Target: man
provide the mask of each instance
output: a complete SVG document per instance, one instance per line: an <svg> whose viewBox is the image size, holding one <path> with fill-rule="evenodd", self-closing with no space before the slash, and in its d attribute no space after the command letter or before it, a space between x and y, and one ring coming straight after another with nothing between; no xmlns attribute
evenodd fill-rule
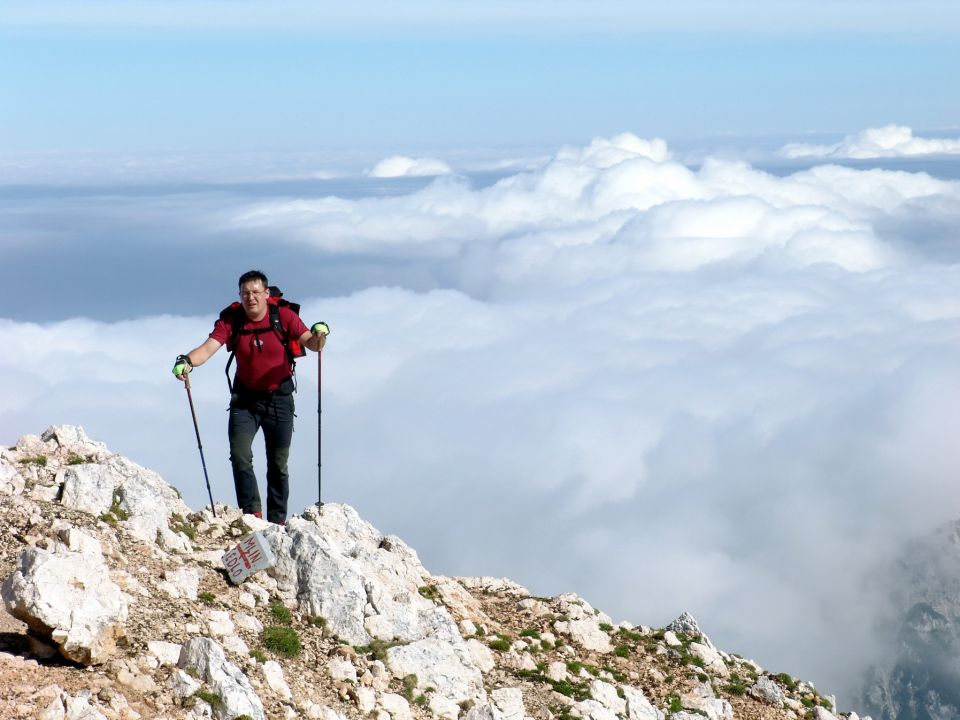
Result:
<svg viewBox="0 0 960 720"><path fill-rule="evenodd" d="M228 429L231 462L238 506L246 513L262 517L262 505L253 465L252 442L258 430L263 429L267 460L267 520L282 525L286 519L289 489L288 460L293 430L294 404L293 357L290 344L298 342L304 347L319 353L324 346L329 329L325 323L316 323L308 330L295 311L281 304L276 307L282 329L276 328L271 320L270 295L267 277L260 271L252 270L239 277L240 305L223 311L205 342L184 355L178 356L173 369L174 375L182 381L192 369L203 364L225 344L235 353L237 368L231 388Z"/></svg>

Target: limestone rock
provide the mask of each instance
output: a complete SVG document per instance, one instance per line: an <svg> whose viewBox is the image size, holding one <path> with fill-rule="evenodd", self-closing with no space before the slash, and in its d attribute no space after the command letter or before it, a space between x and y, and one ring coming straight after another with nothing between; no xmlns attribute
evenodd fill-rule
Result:
<svg viewBox="0 0 960 720"><path fill-rule="evenodd" d="M664 720L664 713L653 705L648 699L641 689L628 686L622 686L627 706L627 717L631 720Z"/></svg>
<svg viewBox="0 0 960 720"><path fill-rule="evenodd" d="M568 626L568 633L573 640L585 649L603 653L610 653L613 648L609 635L600 628L600 621L595 617L588 617L583 619L571 621Z"/></svg>
<svg viewBox="0 0 960 720"><path fill-rule="evenodd" d="M490 699L502 715L503 720L524 720L526 713L521 688L500 688L490 692Z"/></svg>
<svg viewBox="0 0 960 720"><path fill-rule="evenodd" d="M282 667L276 661L270 660L263 664L261 669L266 684L277 694L285 700L290 701L293 697L292 691L284 678Z"/></svg>
<svg viewBox="0 0 960 720"><path fill-rule="evenodd" d="M172 667L177 665L182 647L178 644L164 641L149 641L147 645L149 652L153 654L157 659L158 663L162 666Z"/></svg>
<svg viewBox="0 0 960 720"><path fill-rule="evenodd" d="M25 485L25 481L13 465L0 458L0 495L19 495L24 491Z"/></svg>
<svg viewBox="0 0 960 720"><path fill-rule="evenodd" d="M254 720L266 720L263 706L247 677L234 665L226 660L223 651L215 641L202 637L193 637L183 645L178 665L182 669L193 667L201 678L221 699L221 703L215 710L215 716L219 718L232 718L246 714Z"/></svg>
<svg viewBox="0 0 960 720"><path fill-rule="evenodd" d="M424 586L429 576L414 552L397 538L387 540L347 505L325 504L321 508L311 507L302 518L291 518L284 529L274 526L264 531L278 559L277 565L269 571L281 589L296 595L303 613L325 617L331 632L353 645L366 645L373 637L385 640L413 641L429 637L449 642L463 642L455 623L446 610L420 595L419 588Z"/></svg>
<svg viewBox="0 0 960 720"><path fill-rule="evenodd" d="M435 695L457 703L469 700L486 699L481 672L472 663L464 644L454 645L437 638L429 638L409 644L393 647L387 650L389 667L396 676L416 675L419 689L435 687Z"/></svg>
<svg viewBox="0 0 960 720"><path fill-rule="evenodd" d="M617 688L610 684L601 680L593 680L589 685L591 697L601 703L605 708L618 715L623 715L626 711L626 700L620 697L617 692Z"/></svg>
<svg viewBox="0 0 960 720"><path fill-rule="evenodd" d="M63 487L61 497L61 503L68 507L95 515L100 515L110 510L117 481L111 469L102 464L87 464L67 467L62 476Z"/></svg>
<svg viewBox="0 0 960 720"><path fill-rule="evenodd" d="M751 696L778 707L783 705L786 698L783 690L780 685L768 676L763 675L758 680L748 691Z"/></svg>
<svg viewBox="0 0 960 720"><path fill-rule="evenodd" d="M124 635L123 625L127 618L127 601L119 587L111 581L108 569L101 555L64 552L53 553L37 548L28 548L19 555L17 571L5 580L2 587L4 602L9 613L24 622L38 634L55 642L65 657L81 664L96 664L106 661L116 649L116 640Z"/></svg>

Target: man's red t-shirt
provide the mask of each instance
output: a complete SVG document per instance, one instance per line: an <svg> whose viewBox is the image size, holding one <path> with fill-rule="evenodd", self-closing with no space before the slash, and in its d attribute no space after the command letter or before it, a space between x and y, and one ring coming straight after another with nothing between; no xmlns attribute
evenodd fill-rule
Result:
<svg viewBox="0 0 960 720"><path fill-rule="evenodd" d="M248 319L240 329L249 329L266 328L265 332L238 335L236 348L228 347L232 329L229 322L218 319L209 337L225 345L228 350L234 350L237 365L236 378L243 386L256 391L273 391L291 375L290 366L283 344L275 331L270 330L270 315L268 311L260 321L255 322ZM298 315L285 306L278 307L280 320L288 338L298 339L308 330Z"/></svg>

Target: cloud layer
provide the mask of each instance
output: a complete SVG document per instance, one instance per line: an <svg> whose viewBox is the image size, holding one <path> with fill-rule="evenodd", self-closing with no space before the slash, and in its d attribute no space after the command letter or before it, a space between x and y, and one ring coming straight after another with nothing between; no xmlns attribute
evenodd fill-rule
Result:
<svg viewBox="0 0 960 720"><path fill-rule="evenodd" d="M872 612L881 602L866 584L872 570L903 538L960 513L954 429L960 425L960 376L955 359L960 328L960 245L956 233L960 184L913 173L821 166L779 178L742 163L711 158L696 172L672 160L665 143L626 134L559 151L541 170L519 173L483 189L451 175L405 196L230 200L192 220L245 258L270 246L300 259L265 268L276 282L305 271L319 282L356 263L382 263L385 279L334 298L301 297L307 319L329 321L333 330L323 361L324 498L352 503L381 528L408 538L434 572L508 575L539 592L577 591L618 618L658 625L688 608L724 648L752 655L763 664L841 690L871 653ZM117 324L78 319L43 325L0 320L7 350L0 359L1 427L4 442L53 422L76 422L117 450L160 470L197 507L206 499L184 392L168 374L172 358L204 339L218 306L201 317L154 316ZM194 392L215 495L232 501L225 437L225 383L218 356L194 375ZM313 357L301 363L293 468L293 508L316 501L317 368ZM414 289L405 278L432 277L434 289Z"/></svg>
<svg viewBox="0 0 960 720"><path fill-rule="evenodd" d="M435 176L449 174L452 170L445 162L431 158L411 158L406 156L396 155L384 159L377 163L369 173L369 177L383 178L414 177Z"/></svg>
<svg viewBox="0 0 960 720"><path fill-rule="evenodd" d="M960 155L960 139L940 138L923 138L914 136L912 129L905 126L892 124L883 127L871 128L847 136L840 142L830 145L816 145L797 143L786 144L780 151L781 156L791 159L806 158L860 159L912 157L930 155Z"/></svg>

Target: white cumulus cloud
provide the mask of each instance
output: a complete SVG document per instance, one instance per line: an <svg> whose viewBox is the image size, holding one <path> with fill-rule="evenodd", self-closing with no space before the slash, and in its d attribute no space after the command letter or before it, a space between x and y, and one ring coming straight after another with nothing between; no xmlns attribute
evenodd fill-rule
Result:
<svg viewBox="0 0 960 720"><path fill-rule="evenodd" d="M795 143L785 145L780 151L781 156L792 159L808 158L864 159L910 157L929 155L947 155L960 154L960 139L915 137L911 128L894 124L881 127L869 128L854 134L848 135L840 142L829 145L818 145Z"/></svg>
<svg viewBox="0 0 960 720"><path fill-rule="evenodd" d="M544 594L575 590L618 618L658 625L688 608L722 647L817 682L825 691L843 691L870 656L877 595L864 588L873 569L905 537L960 514L960 460L953 435L960 422L957 340L960 335L960 184L917 173L818 166L780 178L744 163L711 158L695 171L673 160L666 145L627 134L560 151L540 169L517 173L483 189L449 176L405 196L262 199L208 197L201 206L161 207L187 226L192 264L211 245L205 284L222 283L225 298L200 317L151 316L123 323L75 319L43 324L0 320L5 350L0 357L0 435L5 442L60 421L83 424L90 435L160 471L198 508L206 495L185 394L169 373L173 357L200 342L236 287L222 262L224 246L245 267L270 242L270 278L286 289L298 278L315 288L352 272L357 287L332 297L301 296L305 318L330 322L333 330L323 361L323 498L350 502L382 529L407 538L436 573L508 575ZM223 352L191 376L208 465L217 498L233 501L225 434ZM297 510L316 500L316 358L300 361L291 509ZM100 201L115 213L140 214L150 201L131 198L120 208L113 197ZM66 254L72 236L58 223L56 256ZM102 211L90 217L126 230L131 226ZM143 269L133 264L115 272L142 278ZM168 236L142 239L168 251Z"/></svg>
<svg viewBox="0 0 960 720"><path fill-rule="evenodd" d="M386 158L378 162L369 173L369 177L386 178L409 177L418 177L444 175L452 172L451 167L441 160L430 158L414 158L398 155Z"/></svg>

